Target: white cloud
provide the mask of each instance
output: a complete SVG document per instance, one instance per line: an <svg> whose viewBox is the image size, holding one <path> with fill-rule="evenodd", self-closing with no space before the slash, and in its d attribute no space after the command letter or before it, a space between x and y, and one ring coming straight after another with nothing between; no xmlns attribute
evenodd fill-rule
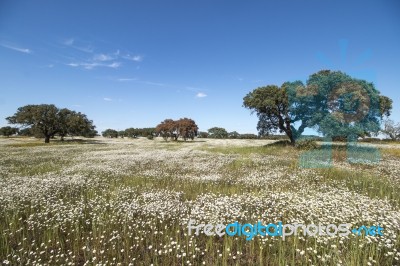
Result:
<svg viewBox="0 0 400 266"><path fill-rule="evenodd" d="M94 51L94 49L88 42L78 41L78 45L77 42L74 38L68 38L70 39L66 39L61 43L64 45L80 51L87 53L93 53Z"/></svg>
<svg viewBox="0 0 400 266"><path fill-rule="evenodd" d="M133 56L128 54L124 56L123 57L123 58L129 60L137 62L139 62L143 61L143 56L139 55L135 55Z"/></svg>
<svg viewBox="0 0 400 266"><path fill-rule="evenodd" d="M105 65L106 67L117 68L121 66L121 63L119 62L114 62L111 64Z"/></svg>
<svg viewBox="0 0 400 266"><path fill-rule="evenodd" d="M23 53L30 54L33 52L29 49L25 48L23 48L16 46L5 44L1 43L3 44L0 44L0 46L4 47L5 48L20 52Z"/></svg>
<svg viewBox="0 0 400 266"><path fill-rule="evenodd" d="M81 62L83 63L69 63L66 65L73 67L81 67L85 69L89 70L93 69L97 67L107 67L116 69L117 68L121 66L121 63L119 62L114 62L109 64L94 62L89 63L85 62Z"/></svg>
<svg viewBox="0 0 400 266"><path fill-rule="evenodd" d="M122 82L130 81L134 81L138 79L135 78L118 78L117 81Z"/></svg>
<svg viewBox="0 0 400 266"><path fill-rule="evenodd" d="M203 93L204 92L200 92L196 94L197 99L198 98L202 98L207 97L207 94Z"/></svg>
<svg viewBox="0 0 400 266"><path fill-rule="evenodd" d="M153 82L149 81L143 81L142 83L149 85L161 86L162 87L166 86L166 84L162 83Z"/></svg>
<svg viewBox="0 0 400 266"><path fill-rule="evenodd" d="M96 55L92 58L96 61L107 61L114 60L115 58L109 55L105 54L98 54Z"/></svg>
<svg viewBox="0 0 400 266"><path fill-rule="evenodd" d="M106 101L114 101L110 98L104 97L103 100Z"/></svg>
<svg viewBox="0 0 400 266"><path fill-rule="evenodd" d="M70 46L74 44L74 39L72 38L70 38L63 41L64 46L65 45Z"/></svg>
<svg viewBox="0 0 400 266"><path fill-rule="evenodd" d="M143 57L139 55L135 56L131 59L134 61L135 61L139 62L143 60Z"/></svg>

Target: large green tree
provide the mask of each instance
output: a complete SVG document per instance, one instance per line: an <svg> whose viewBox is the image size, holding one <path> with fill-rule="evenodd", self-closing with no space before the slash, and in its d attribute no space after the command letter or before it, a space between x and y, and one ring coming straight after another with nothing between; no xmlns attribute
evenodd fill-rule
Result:
<svg viewBox="0 0 400 266"><path fill-rule="evenodd" d="M261 135L266 135L278 131L287 135L293 145L307 127L315 129L325 136L332 137L342 136L353 138L379 132L381 119L385 116L389 116L392 106L392 101L387 96L382 96L372 83L352 77L340 71L323 70L311 75L305 85L300 81L286 82L280 87L273 85L257 88L244 97L243 106L258 114L259 120L257 128Z"/></svg>
<svg viewBox="0 0 400 266"><path fill-rule="evenodd" d="M383 117L389 116L392 108L392 100L389 98L380 94L379 90L376 89L373 83L365 80L354 78L340 71L335 71L323 70L310 76L305 86L301 89L305 95L300 95L294 97L294 101L301 101L302 97L310 99L308 107L311 111L308 124L319 132L325 136L334 138L339 137L350 139L354 139L379 133L380 127ZM297 89L296 93L299 94Z"/></svg>
<svg viewBox="0 0 400 266"><path fill-rule="evenodd" d="M97 134L97 131L94 130L93 122L88 119L86 115L79 112L72 111L68 109L64 108L59 110L58 115L59 119L58 122L59 126L59 130L57 134L61 137L62 141L66 135L73 136L81 135L87 137L92 137L93 134Z"/></svg>
<svg viewBox="0 0 400 266"><path fill-rule="evenodd" d="M300 134L294 127L293 124L298 118L291 112L287 88L283 86L279 87L274 85L269 85L264 87L260 87L249 93L244 98L243 106L257 113L259 120L257 127L260 135L266 135L278 131L281 133L285 133L289 138L292 144L294 145L296 136ZM300 127L304 130L305 125Z"/></svg>
<svg viewBox="0 0 400 266"><path fill-rule="evenodd" d="M18 108L16 113L12 116L6 118L10 124L19 124L25 128L29 127L31 131L45 138L45 143L49 143L51 137L54 137L58 133L62 138L67 135L83 135L93 133L95 127L92 121L88 119L84 114L69 110L65 108L61 109L52 104L42 104L40 105L28 105Z"/></svg>

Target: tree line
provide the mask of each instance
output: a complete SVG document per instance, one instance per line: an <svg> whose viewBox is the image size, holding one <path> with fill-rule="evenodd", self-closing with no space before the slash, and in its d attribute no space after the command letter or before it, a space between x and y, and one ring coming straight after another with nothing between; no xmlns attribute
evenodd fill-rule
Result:
<svg viewBox="0 0 400 266"><path fill-rule="evenodd" d="M375 135L381 132L392 139L400 139L400 124L388 119L392 109L392 100L388 97L380 94L373 83L354 78L340 71L323 70L309 76L305 84L301 81L285 82L281 86L271 85L257 88L247 94L243 99L243 106L256 113L259 119L257 124L258 136L253 134L240 134L236 131L228 132L222 127L212 127L206 132L200 132L195 120L188 118L182 118L177 120L166 119L153 128L130 128L120 131L109 129L102 132L102 136L111 138L124 137L135 138L140 136L151 138L158 135L166 140L172 140L177 141L180 137L185 141L196 137L207 138L248 138L267 137L277 133L284 133L293 145L303 135L305 128L312 128L327 138L346 140ZM97 135L93 121L88 119L85 114L64 108L59 108L51 104L42 104L40 105L28 105L18 108L16 114L5 119L11 124L20 124L21 128L6 127L0 128L0 135L9 136L16 134L27 135L44 138L46 144L55 136L59 136L63 140L65 136L76 136L93 137Z"/></svg>
<svg viewBox="0 0 400 266"><path fill-rule="evenodd" d="M118 137L122 138L126 137L130 138L145 137L154 136L155 132L155 128L126 128L128 129L118 131L118 130L111 129L107 129L101 133L103 137L114 138L118 138Z"/></svg>

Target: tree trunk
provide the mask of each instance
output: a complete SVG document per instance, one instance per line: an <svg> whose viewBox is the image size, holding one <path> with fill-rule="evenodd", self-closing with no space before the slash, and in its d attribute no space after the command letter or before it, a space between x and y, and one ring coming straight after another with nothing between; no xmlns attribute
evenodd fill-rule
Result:
<svg viewBox="0 0 400 266"><path fill-rule="evenodd" d="M50 143L50 135L46 135L45 138L45 143Z"/></svg>
<svg viewBox="0 0 400 266"><path fill-rule="evenodd" d="M295 137L294 139L293 135L290 135L288 136L290 140L290 144L293 146L295 146Z"/></svg>

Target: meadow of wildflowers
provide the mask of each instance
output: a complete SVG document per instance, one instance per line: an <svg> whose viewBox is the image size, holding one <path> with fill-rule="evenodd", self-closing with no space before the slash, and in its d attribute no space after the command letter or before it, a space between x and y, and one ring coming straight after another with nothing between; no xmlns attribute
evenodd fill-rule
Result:
<svg viewBox="0 0 400 266"><path fill-rule="evenodd" d="M0 139L0 264L5 265L400 265L400 146L380 146L381 160L378 164L360 164L347 161L345 147L333 148L333 168L307 169L299 167L299 149L271 145L269 140L224 140L198 139L192 142L165 142L159 139L133 139L98 139L86 142L69 142L44 145L34 140L14 139ZM271 222L328 224L379 225L384 228L383 236L358 236L353 234L346 236L292 236L285 238L256 236L251 242L240 236L212 236L189 234L187 226L190 218L198 223Z"/></svg>

